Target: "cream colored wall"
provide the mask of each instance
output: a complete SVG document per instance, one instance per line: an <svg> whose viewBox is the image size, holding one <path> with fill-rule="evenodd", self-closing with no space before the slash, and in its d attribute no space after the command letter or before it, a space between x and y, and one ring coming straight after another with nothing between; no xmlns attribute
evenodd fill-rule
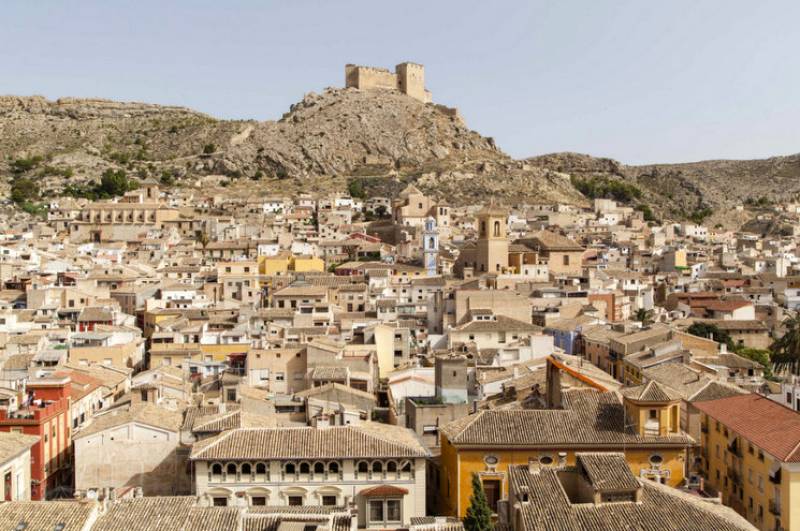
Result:
<svg viewBox="0 0 800 531"><path fill-rule="evenodd" d="M30 501L31 490L30 486L31 478L31 457L30 448L0 465L0 499L6 499L5 484L4 478L9 472L11 475L11 501ZM22 488L21 496L17 497L17 490Z"/></svg>
<svg viewBox="0 0 800 531"><path fill-rule="evenodd" d="M374 329L375 339L375 346L377 353L377 357L380 377L385 378L390 372L394 370L394 334L395 328L385 325L376 325Z"/></svg>

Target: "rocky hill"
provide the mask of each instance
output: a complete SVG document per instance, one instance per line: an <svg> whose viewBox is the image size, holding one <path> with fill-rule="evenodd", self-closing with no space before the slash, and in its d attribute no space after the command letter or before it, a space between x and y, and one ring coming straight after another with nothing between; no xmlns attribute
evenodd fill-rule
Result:
<svg viewBox="0 0 800 531"><path fill-rule="evenodd" d="M625 165L614 160L573 153L557 153L527 159L530 164L571 175L574 184L577 180L600 180L615 181L633 186L641 192L641 197L632 199L631 203L648 205L658 215L677 220L695 217L708 224L735 227L752 218L751 210L766 204L796 200L800 194L800 154L756 160L716 160L677 164L662 164L637 166ZM744 204L747 208L744 213L734 212L734 206Z"/></svg>
<svg viewBox="0 0 800 531"><path fill-rule="evenodd" d="M49 101L39 97L0 97L0 176L6 185L19 176L34 178L45 196L60 194L66 185L77 186L96 181L106 169L125 170L130 177L159 179L174 185L225 187L229 193L259 193L345 190L352 179L361 179L369 193L391 193L413 180L423 189L458 203L474 201L491 193L499 198L583 201L563 175L515 161L497 149L492 139L469 130L455 110L420 102L396 92L329 89L320 94L308 94L277 121L222 121L184 108L72 98Z"/></svg>
<svg viewBox="0 0 800 531"><path fill-rule="evenodd" d="M516 161L498 149L493 140L469 129L454 109L423 103L396 92L328 89L319 94L309 93L276 122L218 120L186 108L103 100L66 98L51 102L41 97L0 96L0 192L7 196L11 181L24 177L34 180L45 198L95 181L109 168L139 179L154 178L170 186L187 186L244 195L345 190L354 179L360 180L368 194L392 195L411 181L427 192L456 204L486 201L487 196L506 203L557 201L585 205L593 197L616 197L633 206L651 209L653 217L711 219L721 215L727 225L732 205L747 201L787 200L800 192L800 155L753 161L711 161L687 164L629 166L610 159L571 153L557 153Z"/></svg>

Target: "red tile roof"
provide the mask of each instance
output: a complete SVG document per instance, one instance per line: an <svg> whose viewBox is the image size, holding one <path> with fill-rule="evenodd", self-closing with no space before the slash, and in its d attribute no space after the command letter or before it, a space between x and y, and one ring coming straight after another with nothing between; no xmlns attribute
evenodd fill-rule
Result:
<svg viewBox="0 0 800 531"><path fill-rule="evenodd" d="M368 488L361 491L359 494L365 497L377 497L400 496L406 495L409 491L403 488L391 485L377 485L377 486Z"/></svg>
<svg viewBox="0 0 800 531"><path fill-rule="evenodd" d="M694 403L700 411L721 422L730 429L781 461L790 462L800 462L800 414L763 396L754 393Z"/></svg>
<svg viewBox="0 0 800 531"><path fill-rule="evenodd" d="M733 311L743 307L752 306L752 302L741 300L721 300L717 301L711 301L704 305L707 310L718 311Z"/></svg>

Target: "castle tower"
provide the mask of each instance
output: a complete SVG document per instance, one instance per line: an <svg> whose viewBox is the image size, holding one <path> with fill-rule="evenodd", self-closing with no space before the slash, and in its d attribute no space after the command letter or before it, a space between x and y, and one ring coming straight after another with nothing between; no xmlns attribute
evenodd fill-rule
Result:
<svg viewBox="0 0 800 531"><path fill-rule="evenodd" d="M424 255L424 265L428 276L437 276L438 269L439 236L435 221L432 217L428 217L425 221L425 229L422 234Z"/></svg>
<svg viewBox="0 0 800 531"><path fill-rule="evenodd" d="M499 273L508 268L508 255L509 245L507 235L507 219L505 211L496 207L490 206L485 208L478 214L479 234L477 242L476 269L477 274L490 272Z"/></svg>
<svg viewBox="0 0 800 531"><path fill-rule="evenodd" d="M424 66L416 63L405 62L400 64L396 65L395 70L397 78L397 89L401 92L421 101L426 103L431 101L431 93L425 89L425 79Z"/></svg>

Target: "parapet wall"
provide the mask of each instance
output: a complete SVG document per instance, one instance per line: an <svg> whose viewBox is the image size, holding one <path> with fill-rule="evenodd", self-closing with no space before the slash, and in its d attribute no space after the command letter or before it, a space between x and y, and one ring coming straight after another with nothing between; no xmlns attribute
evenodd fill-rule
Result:
<svg viewBox="0 0 800 531"><path fill-rule="evenodd" d="M350 88L356 88L362 90L382 89L387 90L397 90L414 98L427 103L431 101L431 93L424 88L424 66L419 64L406 62L396 66L395 73L383 68L364 66L349 64L345 66L345 87Z"/></svg>

